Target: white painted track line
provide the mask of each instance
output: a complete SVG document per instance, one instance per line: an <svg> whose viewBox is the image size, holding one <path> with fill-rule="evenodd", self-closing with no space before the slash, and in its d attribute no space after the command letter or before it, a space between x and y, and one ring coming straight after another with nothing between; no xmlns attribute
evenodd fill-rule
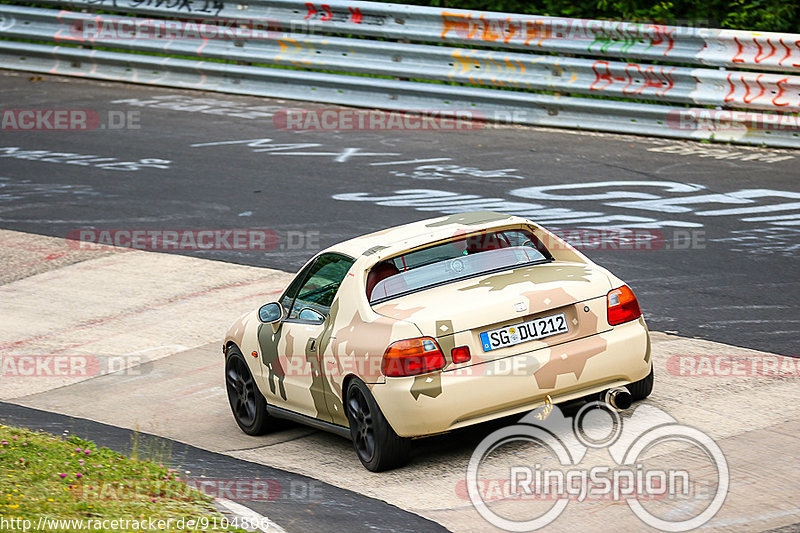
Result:
<svg viewBox="0 0 800 533"><path fill-rule="evenodd" d="M215 504L234 516L235 524L251 524L251 527L237 526L250 531L260 531L264 533L285 533L285 530L269 518L258 513L242 505L230 500L222 498L215 498Z"/></svg>

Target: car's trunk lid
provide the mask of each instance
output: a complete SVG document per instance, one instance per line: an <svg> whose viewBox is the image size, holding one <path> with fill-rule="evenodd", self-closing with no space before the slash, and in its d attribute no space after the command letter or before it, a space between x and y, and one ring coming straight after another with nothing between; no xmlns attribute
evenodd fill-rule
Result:
<svg viewBox="0 0 800 533"><path fill-rule="evenodd" d="M437 338L445 351L450 347L466 344L474 354L479 352L483 361L524 352L554 342L562 342L584 337L596 333L607 326L604 316L599 316L605 310L605 296L612 287L608 278L601 269L581 263L553 262L509 270L455 282L393 299L373 307L378 314L415 323L424 335ZM564 312L569 330L541 341L528 342L484 353L480 338L481 333L538 318Z"/></svg>

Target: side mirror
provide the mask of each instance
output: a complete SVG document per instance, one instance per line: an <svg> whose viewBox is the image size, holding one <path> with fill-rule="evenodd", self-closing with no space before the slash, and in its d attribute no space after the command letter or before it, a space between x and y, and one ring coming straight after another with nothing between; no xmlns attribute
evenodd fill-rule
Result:
<svg viewBox="0 0 800 533"><path fill-rule="evenodd" d="M277 301L263 305L259 310L258 315L261 322L268 324L273 324L283 320L283 308Z"/></svg>
<svg viewBox="0 0 800 533"><path fill-rule="evenodd" d="M325 320L325 316L316 310L308 307L302 309L298 315L298 319L302 320L314 322L321 323Z"/></svg>

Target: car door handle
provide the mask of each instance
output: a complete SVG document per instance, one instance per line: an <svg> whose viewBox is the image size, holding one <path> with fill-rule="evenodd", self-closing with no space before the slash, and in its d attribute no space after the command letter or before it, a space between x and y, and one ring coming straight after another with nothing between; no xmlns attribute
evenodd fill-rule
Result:
<svg viewBox="0 0 800 533"><path fill-rule="evenodd" d="M310 350L314 350L315 348L316 343L316 339L312 339L310 344L309 347Z"/></svg>

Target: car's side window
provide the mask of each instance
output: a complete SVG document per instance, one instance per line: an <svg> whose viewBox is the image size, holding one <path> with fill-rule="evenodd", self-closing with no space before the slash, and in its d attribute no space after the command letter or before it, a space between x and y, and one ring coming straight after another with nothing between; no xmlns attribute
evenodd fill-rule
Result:
<svg viewBox="0 0 800 533"><path fill-rule="evenodd" d="M281 298L279 302L284 309L284 316L289 316L291 308L300 288L308 278L310 272L314 267L316 260L306 266L301 272L297 274Z"/></svg>
<svg viewBox="0 0 800 533"><path fill-rule="evenodd" d="M337 254L331 253L320 256L314 263L296 291L288 313L288 319L300 319L300 314L304 309L309 308L324 316L328 315L335 296L344 278L354 262L351 258ZM294 287L290 287L285 296L289 296Z"/></svg>

